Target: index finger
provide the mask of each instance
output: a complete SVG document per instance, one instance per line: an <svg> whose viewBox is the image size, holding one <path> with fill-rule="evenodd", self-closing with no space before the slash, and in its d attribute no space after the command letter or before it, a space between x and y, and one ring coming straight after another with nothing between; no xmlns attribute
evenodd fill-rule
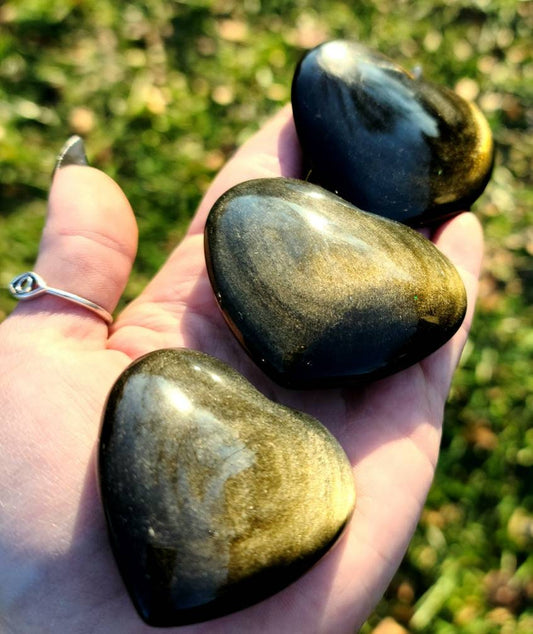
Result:
<svg viewBox="0 0 533 634"><path fill-rule="evenodd" d="M205 221L215 201L225 192L236 184L250 179L280 177L299 177L301 168L300 151L293 120L291 105L286 105L239 149L217 176L203 199L183 241L176 247L160 270L136 300L126 307L115 324L110 345L126 351L133 358L157 348L182 346L195 347L194 334L184 335L179 325L187 306L200 314L216 311L215 301L207 277L204 258L203 235ZM137 329L141 326L144 337L131 337L130 327Z"/></svg>
<svg viewBox="0 0 533 634"><path fill-rule="evenodd" d="M202 233L208 213L215 202L223 193L238 183L257 178L270 178L279 176L297 178L301 176L301 161L300 148L292 115L292 109L289 103L283 108L263 127L240 148L233 157L219 173L208 190L188 230L188 235Z"/></svg>

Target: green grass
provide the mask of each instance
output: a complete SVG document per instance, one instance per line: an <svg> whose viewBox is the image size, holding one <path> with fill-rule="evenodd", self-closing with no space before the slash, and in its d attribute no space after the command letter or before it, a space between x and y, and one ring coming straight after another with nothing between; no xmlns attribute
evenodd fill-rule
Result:
<svg viewBox="0 0 533 634"><path fill-rule="evenodd" d="M0 282L4 287L14 275L33 266L45 213L47 192L56 154L70 133L84 135L90 161L118 180L132 202L140 227L140 251L124 301L135 297L179 239L213 175L235 148L289 98L293 69L304 50L326 39L345 37L362 40L410 67L421 65L426 75L476 99L488 117L497 143L498 159L492 182L474 208L485 228L487 244L480 298L473 332L454 382L447 410L441 459L424 514L402 567L363 632L367 633L388 616L412 632L481 634L533 632L533 366L533 199L532 176L533 66L531 58L532 3L513 0L429 1L378 0L374 2L222 0L169 1L28 0L0 5ZM5 293L0 294L0 319L13 308L13 300Z"/></svg>

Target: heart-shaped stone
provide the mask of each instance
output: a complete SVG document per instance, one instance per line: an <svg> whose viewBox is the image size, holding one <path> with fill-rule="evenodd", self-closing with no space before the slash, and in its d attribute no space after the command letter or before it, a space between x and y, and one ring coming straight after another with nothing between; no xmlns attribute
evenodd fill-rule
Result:
<svg viewBox="0 0 533 634"><path fill-rule="evenodd" d="M478 108L451 91L410 74L390 59L357 43L345 41L332 41L321 45L306 54L296 69L292 89L292 102L296 128L311 180L351 202L361 209L414 225L430 223L469 208L483 191L490 177L494 153L491 133L487 122Z"/></svg>
<svg viewBox="0 0 533 634"><path fill-rule="evenodd" d="M184 349L158 350L134 362L119 378L110 392L103 419L99 450L99 482L112 548L128 591L141 617L152 626L180 625L214 618L247 606L277 592L309 569L336 541L351 515L355 499L352 470L343 450L330 433L314 418L269 401L229 366L207 355Z"/></svg>
<svg viewBox="0 0 533 634"><path fill-rule="evenodd" d="M248 181L229 190L215 204L206 222L205 243L207 267L214 292L230 328L259 366L280 384L290 387L329 386L383 377L417 362L444 344L460 326L466 310L466 294L461 278L449 260L429 241L412 229L400 223L361 211L328 191L306 182L280 178Z"/></svg>

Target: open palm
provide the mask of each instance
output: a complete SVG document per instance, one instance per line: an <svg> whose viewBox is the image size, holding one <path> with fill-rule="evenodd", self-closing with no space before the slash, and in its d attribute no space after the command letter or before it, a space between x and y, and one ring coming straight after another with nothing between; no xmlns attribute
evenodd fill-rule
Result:
<svg viewBox="0 0 533 634"><path fill-rule="evenodd" d="M432 239L452 259L463 277L469 298L469 311L462 328L448 344L422 362L394 376L362 388L300 392L281 389L263 375L246 356L225 325L208 282L203 255L203 227L208 210L219 195L238 182L253 178L301 175L298 148L289 108L285 109L242 148L215 180L183 241L139 298L126 308L109 330L101 318L54 297L41 297L20 306L0 327L1 422L0 491L0 630L10 632L150 632L140 620L128 598L112 557L96 485L95 452L102 409L109 389L121 371L137 356L164 347L186 347L204 351L232 365L270 398L315 416L339 439L352 462L358 497L354 516L340 543L300 580L266 601L224 618L179 629L186 632L217 633L354 632L376 604L398 566L414 530L432 479L438 454L444 401L471 322L482 246L481 230L473 215L464 213L443 225ZM116 306L127 280L136 249L136 226L130 207L117 185L102 173L89 167L69 166L56 171L51 192L48 217L35 270L55 286L91 299L111 311Z"/></svg>

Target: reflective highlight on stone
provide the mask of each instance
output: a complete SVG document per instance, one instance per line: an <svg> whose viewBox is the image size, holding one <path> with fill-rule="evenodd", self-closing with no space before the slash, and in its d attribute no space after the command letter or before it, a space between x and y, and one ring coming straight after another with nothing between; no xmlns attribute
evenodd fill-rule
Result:
<svg viewBox="0 0 533 634"><path fill-rule="evenodd" d="M292 101L295 122L310 180L343 197L362 209L413 225L431 223L466 209L481 195L490 178L494 154L492 137L487 121L477 107L446 88L438 86L406 71L390 59L357 43L339 40L325 43L310 51L297 66L292 87Z"/></svg>
<svg viewBox="0 0 533 634"><path fill-rule="evenodd" d="M324 387L380 378L409 366L430 354L444 344L460 326L466 310L466 294L460 277L451 263L432 243L407 226L360 210L320 187L301 181L280 178L247 181L226 192L215 204L207 220L205 235L206 260L210 278L217 300L232 331L258 365L277 382L288 387Z"/></svg>
<svg viewBox="0 0 533 634"><path fill-rule="evenodd" d="M128 591L141 617L152 626L180 625L211 619L250 605L282 589L308 570L336 541L352 513L355 497L351 467L341 447L329 432L314 418L269 401L229 366L207 355L184 349L157 350L133 363L118 379L109 396L104 415L99 448L99 480L112 548Z"/></svg>

